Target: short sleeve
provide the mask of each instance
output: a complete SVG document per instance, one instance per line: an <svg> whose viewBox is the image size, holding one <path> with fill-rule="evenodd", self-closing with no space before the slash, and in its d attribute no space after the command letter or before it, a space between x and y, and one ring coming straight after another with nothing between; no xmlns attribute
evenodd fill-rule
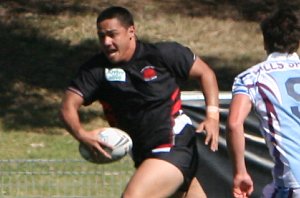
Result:
<svg viewBox="0 0 300 198"><path fill-rule="evenodd" d="M233 95L238 94L244 94L249 95L249 91L247 86L245 84L243 80L243 79L238 76L234 79L234 82L232 87L232 91Z"/></svg>
<svg viewBox="0 0 300 198"><path fill-rule="evenodd" d="M158 44L161 55L166 67L178 78L185 80L189 77L189 72L196 58L195 54L187 47L175 42L168 42L166 43L162 43Z"/></svg>
<svg viewBox="0 0 300 198"><path fill-rule="evenodd" d="M256 74L255 76L251 69L249 69L239 74L236 78L235 76L234 82L232 88L232 93L233 95L242 94L249 96L250 100L254 102L255 87L256 83L255 81L256 79Z"/></svg>
<svg viewBox="0 0 300 198"><path fill-rule="evenodd" d="M99 89L101 84L101 80L103 75L102 69L96 64L97 60L97 58L92 58L91 60L81 66L78 71L75 77L71 82L69 86L69 88L74 89L80 93L84 100L84 105L86 105L90 104L94 101L97 100L97 94L99 93Z"/></svg>

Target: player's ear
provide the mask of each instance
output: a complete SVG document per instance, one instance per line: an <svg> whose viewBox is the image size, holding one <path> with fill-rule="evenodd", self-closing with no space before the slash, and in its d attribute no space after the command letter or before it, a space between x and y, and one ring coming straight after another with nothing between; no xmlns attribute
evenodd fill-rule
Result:
<svg viewBox="0 0 300 198"><path fill-rule="evenodd" d="M264 43L264 49L268 55L270 53L269 50L268 45L264 39L263 45Z"/></svg>
<svg viewBox="0 0 300 198"><path fill-rule="evenodd" d="M129 33L131 38L135 38L135 32L136 34L135 26L131 25L133 26L130 26L128 29L128 33Z"/></svg>

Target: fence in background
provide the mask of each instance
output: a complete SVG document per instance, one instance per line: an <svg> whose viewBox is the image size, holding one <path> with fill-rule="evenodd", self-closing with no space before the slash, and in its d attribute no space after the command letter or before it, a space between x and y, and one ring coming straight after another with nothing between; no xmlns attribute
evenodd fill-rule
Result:
<svg viewBox="0 0 300 198"><path fill-rule="evenodd" d="M133 164L130 158L128 157L114 163L102 165L97 165L81 160L31 160L27 159L23 160L0 160L0 197L15 197L38 198L55 197L90 198L94 197L101 198L111 198L120 197L121 193L133 171Z"/></svg>
<svg viewBox="0 0 300 198"><path fill-rule="evenodd" d="M27 160L0 160L0 197L24 197L28 198L53 197L91 198L95 197L100 198L115 198L120 196L127 182L134 170L132 161L129 156L119 161L111 164L101 165L96 165L85 161L81 159L77 160ZM220 127L219 151L213 154L203 145L202 153L199 156L202 163L199 174L200 180L208 196L212 198L225 197L229 197L231 189L230 183L232 178L230 163L227 155L225 137L224 139L225 124L228 113L228 107L231 100L231 93L220 93L221 118ZM253 197L259 197L261 188L271 179L270 170L273 164L270 159L262 137L258 133L258 123L254 116L250 115L245 124L247 130L246 137L247 144L246 161L250 164L249 168L256 182ZM203 95L199 92L182 92L183 109L191 117L195 125L204 118L205 112L205 104Z"/></svg>
<svg viewBox="0 0 300 198"><path fill-rule="evenodd" d="M231 100L231 92L220 92L219 96L220 106L220 128L219 147L218 152L211 152L208 147L202 144L198 144L199 160L202 162L199 164L197 177L201 182L201 184L209 198L227 198L232 197L231 193L232 183L232 169L228 154L226 140L226 123L229 111L229 107ZM271 159L263 137L261 135L259 129L259 122L253 110L248 116L244 124L246 145L245 158L248 170L254 182L254 191L251 196L251 198L257 198L261 197L261 191L266 184L272 181L271 168L273 167L273 163ZM185 112L192 120L195 126L205 118L205 102L204 97L200 92L194 91L190 92L182 92L182 105Z"/></svg>

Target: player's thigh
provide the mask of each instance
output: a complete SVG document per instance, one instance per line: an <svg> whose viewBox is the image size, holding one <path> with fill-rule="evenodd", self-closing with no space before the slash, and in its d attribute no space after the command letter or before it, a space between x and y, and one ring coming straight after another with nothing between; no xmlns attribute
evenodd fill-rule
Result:
<svg viewBox="0 0 300 198"><path fill-rule="evenodd" d="M169 198L207 198L207 197L204 191L197 178L195 177L194 177L187 191L185 192L178 190L180 191L178 191Z"/></svg>
<svg viewBox="0 0 300 198"><path fill-rule="evenodd" d="M183 182L183 176L181 172L177 167L170 163L159 159L151 158L145 160L136 171L130 180L123 194L124 198L130 197L131 198L138 198L145 197L149 198L154 197L152 198L163 197L168 197L174 193L180 186Z"/></svg>
<svg viewBox="0 0 300 198"><path fill-rule="evenodd" d="M196 177L194 177L189 187L185 197L188 198L207 198L207 197L201 185L200 184L200 183Z"/></svg>

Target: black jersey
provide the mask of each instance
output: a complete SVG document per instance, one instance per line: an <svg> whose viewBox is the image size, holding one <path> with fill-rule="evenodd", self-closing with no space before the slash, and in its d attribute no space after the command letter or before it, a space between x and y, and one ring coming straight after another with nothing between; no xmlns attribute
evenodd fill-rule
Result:
<svg viewBox="0 0 300 198"><path fill-rule="evenodd" d="M103 106L104 111L111 126L117 127L129 133L133 141L133 155L135 156L142 153L165 144L172 144L172 133L173 119L176 114L181 108L180 92L177 82L178 79L187 79L189 74L190 69L195 60L195 56L190 49L183 46L175 42L166 42L153 44L138 42L133 58L128 62L123 65L116 66L111 64L103 54L98 54L81 66L76 78L72 81L70 87L77 89L84 99L84 104L87 105L95 101L100 101Z"/></svg>

